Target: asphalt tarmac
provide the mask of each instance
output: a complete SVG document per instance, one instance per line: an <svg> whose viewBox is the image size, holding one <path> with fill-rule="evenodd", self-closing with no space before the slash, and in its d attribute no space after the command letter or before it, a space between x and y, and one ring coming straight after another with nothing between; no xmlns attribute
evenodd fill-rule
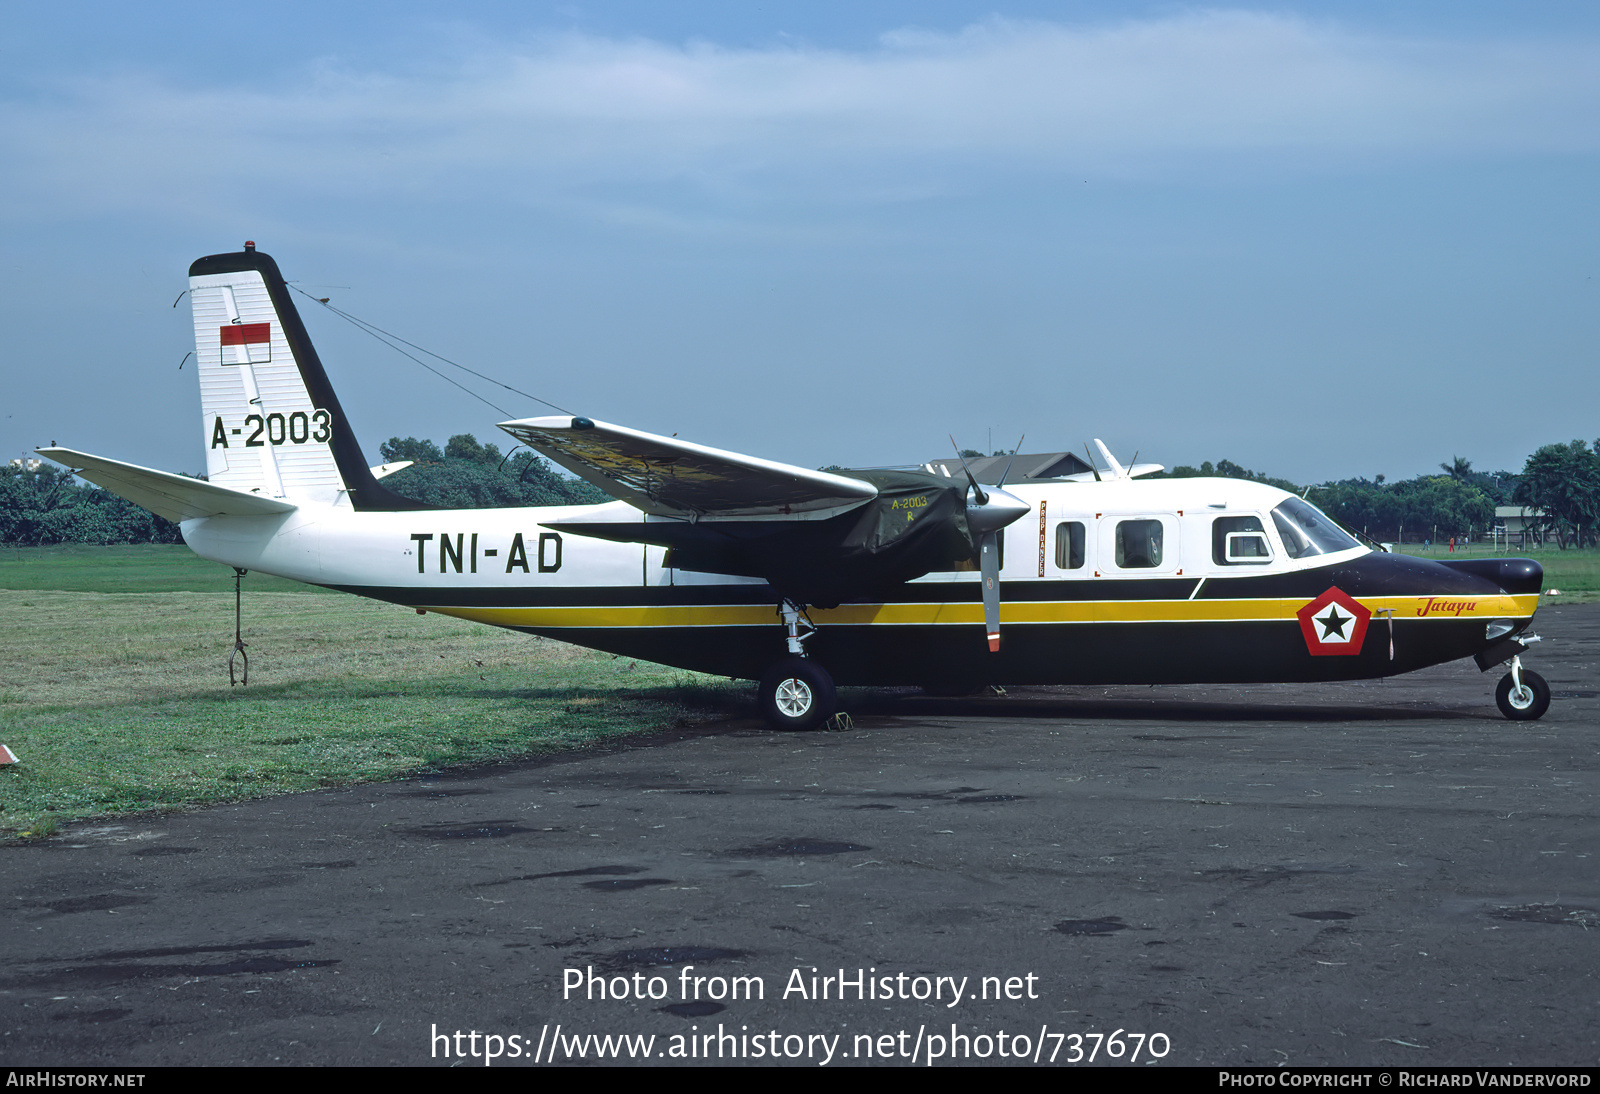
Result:
<svg viewBox="0 0 1600 1094"><path fill-rule="evenodd" d="M537 762L65 829L49 840L1 848L0 1062L13 1065L448 1065L526 1067L612 1052L633 1063L954 1063L1168 1065L1594 1065L1600 1062L1600 827L1596 818L1600 605L1541 608L1531 666L1549 678L1556 700L1542 722L1507 723L1492 705L1495 679L1466 662L1384 682L1306 686L1030 689L969 701L875 692L853 695L854 730L783 736L746 719Z"/></svg>

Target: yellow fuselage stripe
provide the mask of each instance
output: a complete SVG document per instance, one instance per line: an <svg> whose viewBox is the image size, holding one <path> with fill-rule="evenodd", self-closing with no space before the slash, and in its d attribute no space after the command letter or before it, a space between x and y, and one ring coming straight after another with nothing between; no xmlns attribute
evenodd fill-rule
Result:
<svg viewBox="0 0 1600 1094"><path fill-rule="evenodd" d="M779 625L775 608L762 605L671 605L520 607L423 606L426 610L498 626L548 629L583 628L755 627ZM1094 601L1030 601L1001 603L1002 624L1039 624L1290 621L1310 600L1286 599ZM1394 596L1369 598L1358 601L1375 614L1392 610L1396 619L1529 618L1538 605L1538 594L1461 597ZM809 613L817 625L969 625L983 622L983 606L979 602L854 604Z"/></svg>

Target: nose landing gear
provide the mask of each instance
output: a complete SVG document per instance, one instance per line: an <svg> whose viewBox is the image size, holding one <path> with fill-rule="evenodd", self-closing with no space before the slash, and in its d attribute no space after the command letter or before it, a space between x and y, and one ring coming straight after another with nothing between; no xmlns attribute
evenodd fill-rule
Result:
<svg viewBox="0 0 1600 1094"><path fill-rule="evenodd" d="M1538 674L1521 666L1519 656L1511 659L1511 671L1500 680L1496 688L1495 696L1497 705L1504 716L1511 720L1537 720L1547 712L1551 699L1550 689L1546 681Z"/></svg>

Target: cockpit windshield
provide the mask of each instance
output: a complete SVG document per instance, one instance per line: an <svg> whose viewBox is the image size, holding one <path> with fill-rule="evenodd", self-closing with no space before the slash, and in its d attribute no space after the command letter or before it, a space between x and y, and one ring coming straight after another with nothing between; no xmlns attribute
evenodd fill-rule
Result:
<svg viewBox="0 0 1600 1094"><path fill-rule="evenodd" d="M1296 559L1338 552L1360 546L1357 541L1334 524L1326 515L1310 504L1298 498L1290 498L1275 508L1271 514L1288 556Z"/></svg>

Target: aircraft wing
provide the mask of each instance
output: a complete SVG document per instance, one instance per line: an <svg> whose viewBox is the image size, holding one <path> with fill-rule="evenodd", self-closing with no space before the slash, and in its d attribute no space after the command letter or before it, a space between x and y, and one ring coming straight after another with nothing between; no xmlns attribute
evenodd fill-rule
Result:
<svg viewBox="0 0 1600 1094"><path fill-rule="evenodd" d="M508 434L594 485L652 515L692 519L823 519L862 505L878 495L877 487L863 480L760 459L587 419L561 416L524 419L499 424Z"/></svg>
<svg viewBox="0 0 1600 1094"><path fill-rule="evenodd" d="M56 447L37 449L39 454L70 468L79 476L173 522L222 515L266 515L292 512L298 507L285 501L223 487L204 481Z"/></svg>

